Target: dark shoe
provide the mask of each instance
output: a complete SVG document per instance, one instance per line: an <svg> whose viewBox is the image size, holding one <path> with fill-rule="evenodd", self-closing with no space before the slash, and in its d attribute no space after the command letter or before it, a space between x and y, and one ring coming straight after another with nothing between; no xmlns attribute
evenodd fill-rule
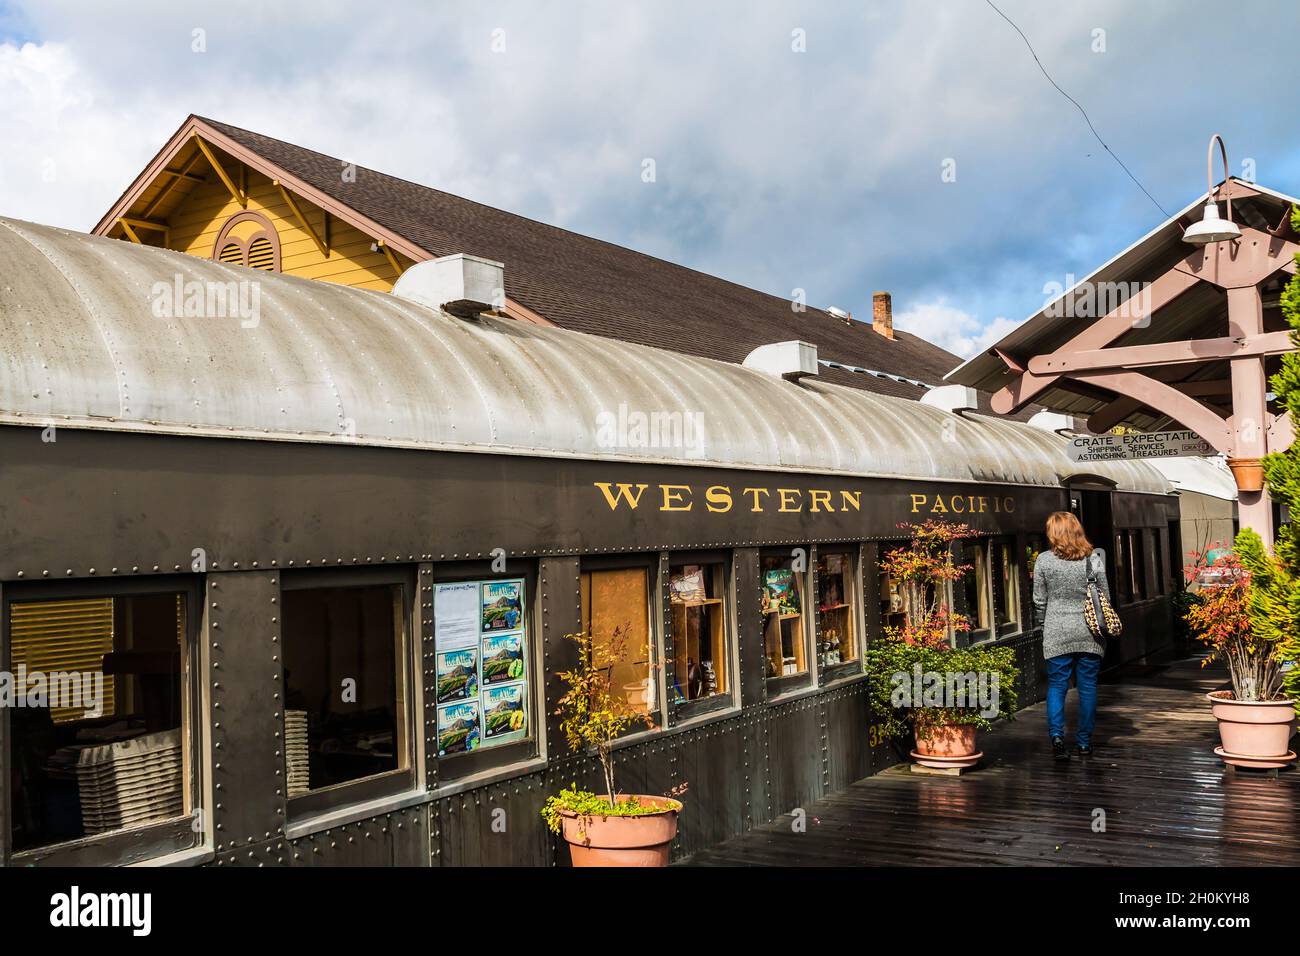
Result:
<svg viewBox="0 0 1300 956"><path fill-rule="evenodd" d="M1091 745L1078 745L1076 748L1076 753L1081 757L1091 757L1093 754L1093 749Z"/></svg>
<svg viewBox="0 0 1300 956"><path fill-rule="evenodd" d="M1052 748L1054 760L1069 760L1069 753L1064 738L1059 736L1052 737Z"/></svg>

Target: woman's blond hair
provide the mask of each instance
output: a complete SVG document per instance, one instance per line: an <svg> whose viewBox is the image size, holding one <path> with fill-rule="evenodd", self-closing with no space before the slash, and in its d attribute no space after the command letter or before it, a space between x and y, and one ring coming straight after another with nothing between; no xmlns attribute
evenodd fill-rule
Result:
<svg viewBox="0 0 1300 956"><path fill-rule="evenodd" d="M1065 560L1078 560L1088 557L1094 548L1087 538L1079 520L1072 512L1056 511L1047 518L1046 529L1049 545L1053 553Z"/></svg>

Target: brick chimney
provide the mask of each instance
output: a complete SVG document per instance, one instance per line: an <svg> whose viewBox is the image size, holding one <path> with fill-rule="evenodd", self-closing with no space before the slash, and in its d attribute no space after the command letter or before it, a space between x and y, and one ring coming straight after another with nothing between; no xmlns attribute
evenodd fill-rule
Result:
<svg viewBox="0 0 1300 956"><path fill-rule="evenodd" d="M892 320L892 301L890 293L885 291L878 291L873 294L873 330L889 339L895 339Z"/></svg>

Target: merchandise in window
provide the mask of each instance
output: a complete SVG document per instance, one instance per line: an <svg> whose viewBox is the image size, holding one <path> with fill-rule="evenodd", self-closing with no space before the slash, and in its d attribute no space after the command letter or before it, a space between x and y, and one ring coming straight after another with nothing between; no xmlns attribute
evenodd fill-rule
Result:
<svg viewBox="0 0 1300 956"><path fill-rule="evenodd" d="M803 573L794 571L792 555L772 555L762 557L764 634L767 678L790 677L809 674L805 617L803 611Z"/></svg>
<svg viewBox="0 0 1300 956"><path fill-rule="evenodd" d="M858 591L857 552L855 548L851 551L819 551L817 561L817 604L819 640L823 666L833 666L853 662L858 659L857 619L857 595Z"/></svg>
<svg viewBox="0 0 1300 956"><path fill-rule="evenodd" d="M675 703L691 702L728 694L728 633L726 603L726 566L723 562L670 564L669 582L675 682L671 695Z"/></svg>

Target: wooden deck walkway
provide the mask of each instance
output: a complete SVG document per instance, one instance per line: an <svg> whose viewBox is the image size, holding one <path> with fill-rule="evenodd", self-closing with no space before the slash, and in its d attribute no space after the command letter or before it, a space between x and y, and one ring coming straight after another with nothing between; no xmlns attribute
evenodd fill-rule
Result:
<svg viewBox="0 0 1300 956"><path fill-rule="evenodd" d="M1290 769L1273 778L1257 772L1227 770L1213 753L1218 731L1203 694L1224 684L1223 672L1202 672L1196 659L1130 674L1101 686L1094 758L1057 763L1050 758L1042 702L1021 712L1017 720L980 737L985 764L962 777L921 776L903 766L884 771L806 808L807 832L794 832L792 815L692 856L686 865L794 866L843 865L1089 865L1174 866L1300 865L1300 773ZM1105 832L1093 832L1096 810L1105 811ZM1074 693L1070 692L1068 726L1073 727Z"/></svg>

